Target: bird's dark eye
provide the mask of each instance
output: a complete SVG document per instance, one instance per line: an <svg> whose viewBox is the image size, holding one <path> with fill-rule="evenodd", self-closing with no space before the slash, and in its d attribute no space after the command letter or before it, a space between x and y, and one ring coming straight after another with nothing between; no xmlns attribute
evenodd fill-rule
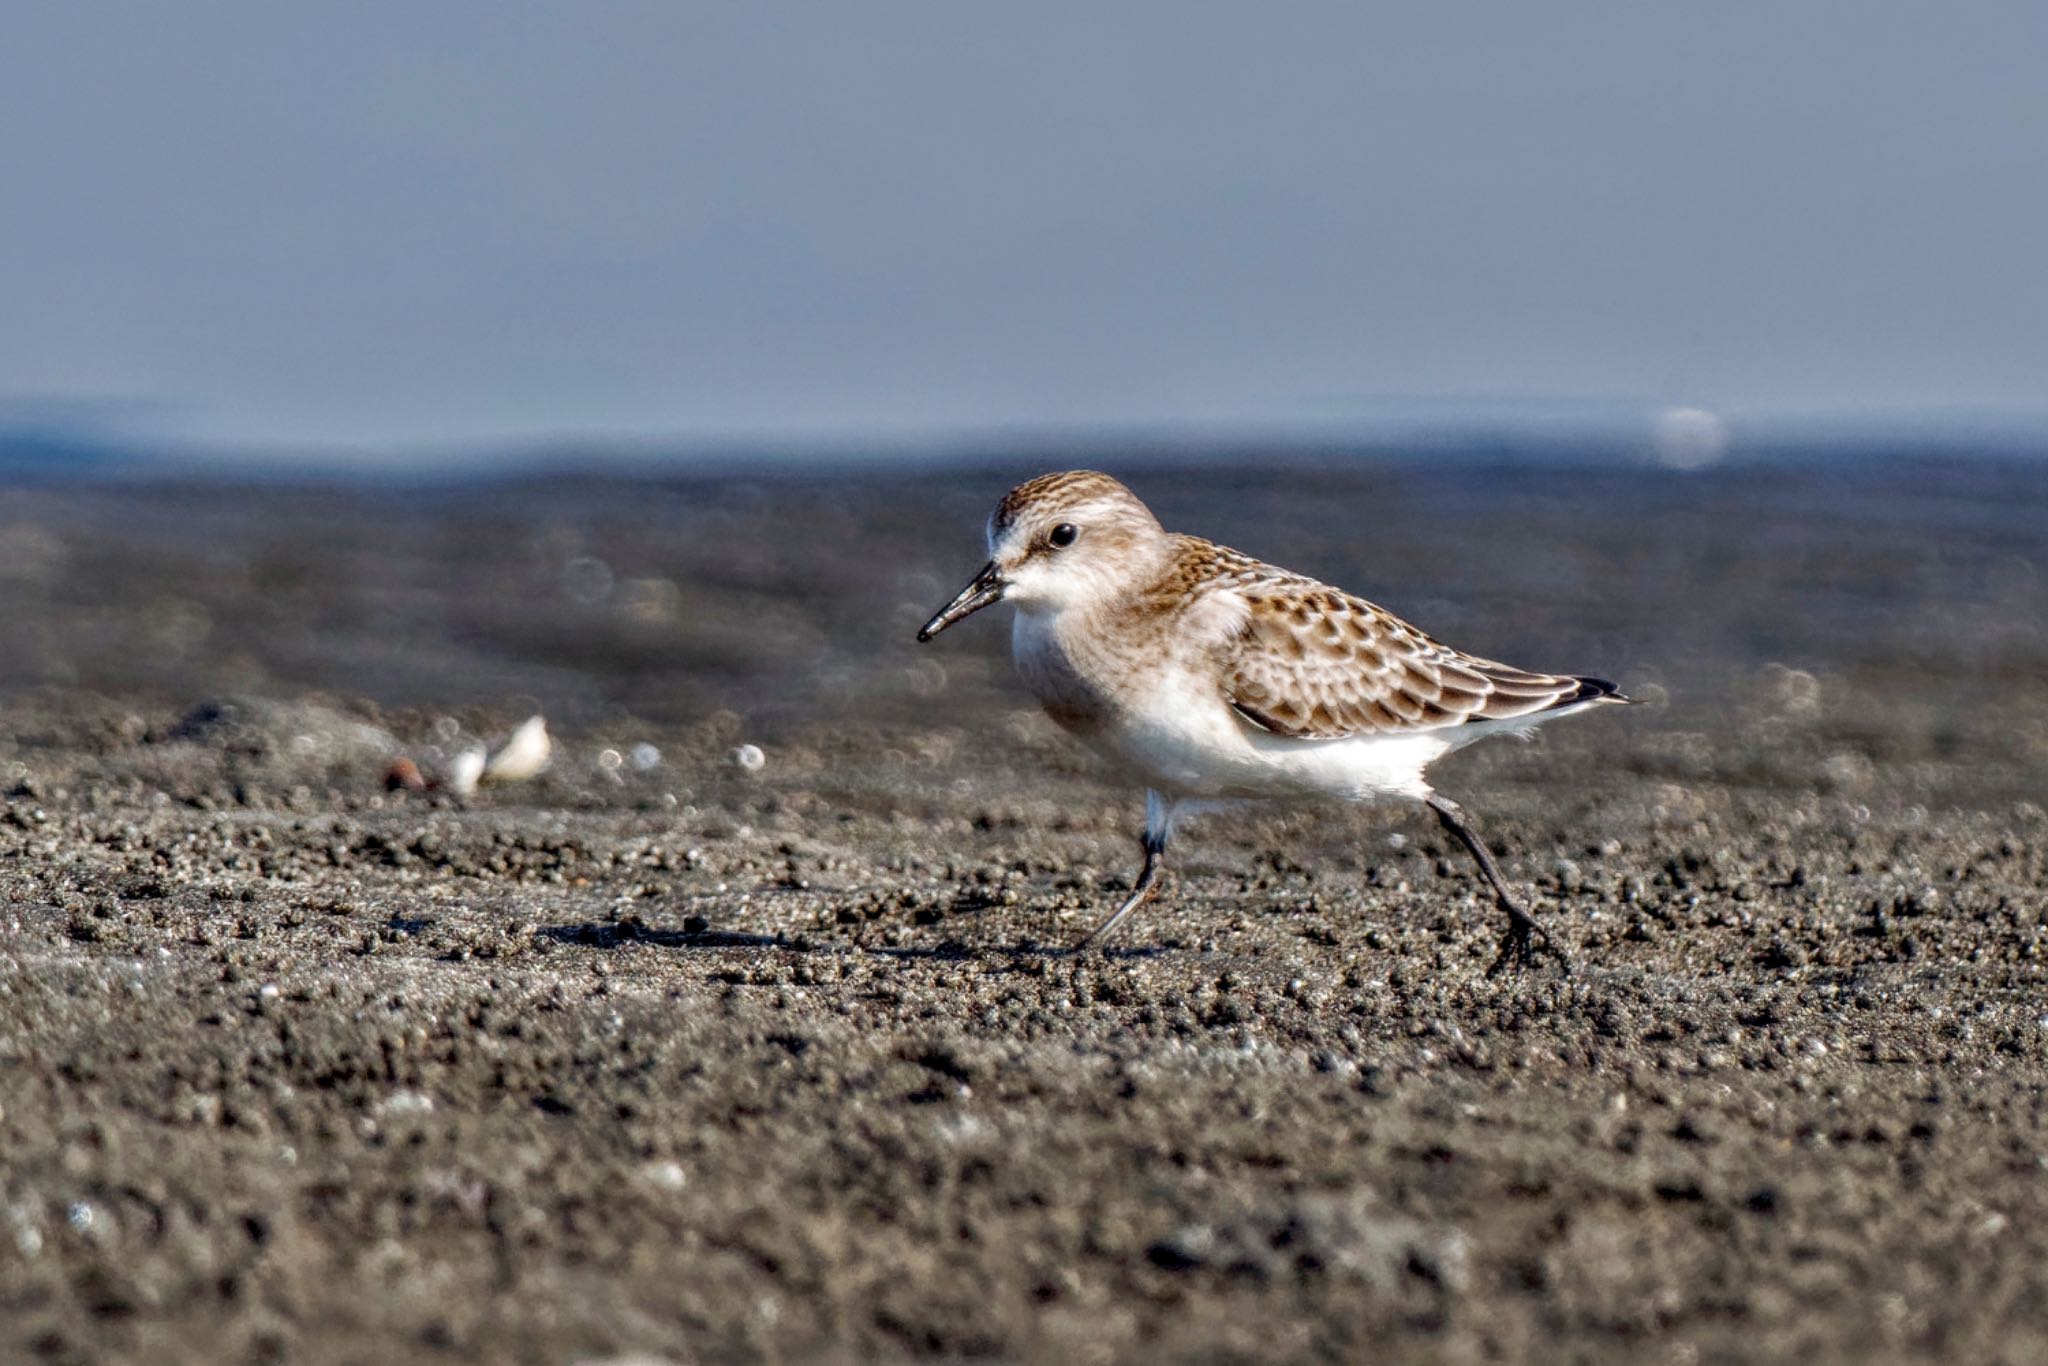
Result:
<svg viewBox="0 0 2048 1366"><path fill-rule="evenodd" d="M1051 530L1047 538L1049 544L1056 548L1063 548L1072 544L1078 538L1079 528L1071 523L1060 523Z"/></svg>

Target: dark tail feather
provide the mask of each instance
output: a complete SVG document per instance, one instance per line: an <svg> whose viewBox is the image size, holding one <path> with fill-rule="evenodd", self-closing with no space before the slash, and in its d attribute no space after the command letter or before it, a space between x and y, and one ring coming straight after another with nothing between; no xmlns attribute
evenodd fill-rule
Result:
<svg viewBox="0 0 2048 1366"><path fill-rule="evenodd" d="M1635 700L1621 693L1617 685L1607 680L1590 677L1574 677L1575 689L1562 695L1553 703L1553 707L1561 707L1592 701L1609 701L1631 705Z"/></svg>

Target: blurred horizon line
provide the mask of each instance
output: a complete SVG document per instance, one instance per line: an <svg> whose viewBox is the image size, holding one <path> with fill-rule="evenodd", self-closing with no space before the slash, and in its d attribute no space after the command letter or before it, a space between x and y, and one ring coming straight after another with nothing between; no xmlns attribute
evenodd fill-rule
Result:
<svg viewBox="0 0 2048 1366"><path fill-rule="evenodd" d="M277 442L177 435L162 406L138 400L0 397L0 476L233 476L258 480L359 477L373 480L539 474L551 469L647 474L772 463L775 468L982 465L1051 452L1161 464L1249 457L1484 460L1491 458L1689 469L1717 464L1875 456L2048 458L2048 410L1926 405L1890 409L1726 412L1637 400L1568 396L1465 395L1337 397L1266 413L1125 419L765 426L719 430L560 429L391 440Z"/></svg>

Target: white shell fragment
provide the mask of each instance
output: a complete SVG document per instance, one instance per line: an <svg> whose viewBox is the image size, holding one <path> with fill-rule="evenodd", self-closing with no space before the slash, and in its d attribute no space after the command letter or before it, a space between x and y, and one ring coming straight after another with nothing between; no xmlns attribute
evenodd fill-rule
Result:
<svg viewBox="0 0 2048 1366"><path fill-rule="evenodd" d="M517 782L533 778L548 766L552 751L552 745L543 716L535 715L521 724L495 754L491 755L481 775L486 782Z"/></svg>
<svg viewBox="0 0 2048 1366"><path fill-rule="evenodd" d="M751 744L743 744L733 750L731 756L733 762L739 767L749 772L758 771L765 765L765 754L758 746Z"/></svg>
<svg viewBox="0 0 2048 1366"><path fill-rule="evenodd" d="M471 747L458 752L451 761L445 786L457 795L465 798L474 794L480 780L486 771L487 759L485 750L480 747Z"/></svg>

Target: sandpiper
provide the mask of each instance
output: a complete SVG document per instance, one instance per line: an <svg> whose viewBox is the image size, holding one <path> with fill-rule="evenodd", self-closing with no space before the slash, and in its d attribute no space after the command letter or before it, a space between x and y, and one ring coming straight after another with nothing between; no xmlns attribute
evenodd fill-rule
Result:
<svg viewBox="0 0 2048 1366"><path fill-rule="evenodd" d="M1540 948L1564 960L1548 933L1510 889L1461 808L1432 789L1424 771L1441 756L1488 735L1522 732L1555 717L1628 699L1601 678L1528 672L1446 647L1379 606L1322 583L1193 536L1169 533L1127 487L1103 473L1071 470L1022 483L1001 500L986 528L991 559L964 589L917 633L921 642L999 600L1014 604L1013 649L1017 669L1052 719L1147 787L1142 869L1128 898L1081 945L1099 944L1159 890L1166 848L1176 820L1204 807L1246 799L1322 797L1361 802L1398 798L1424 802L1477 862L1509 922L1491 970L1529 963Z"/></svg>

